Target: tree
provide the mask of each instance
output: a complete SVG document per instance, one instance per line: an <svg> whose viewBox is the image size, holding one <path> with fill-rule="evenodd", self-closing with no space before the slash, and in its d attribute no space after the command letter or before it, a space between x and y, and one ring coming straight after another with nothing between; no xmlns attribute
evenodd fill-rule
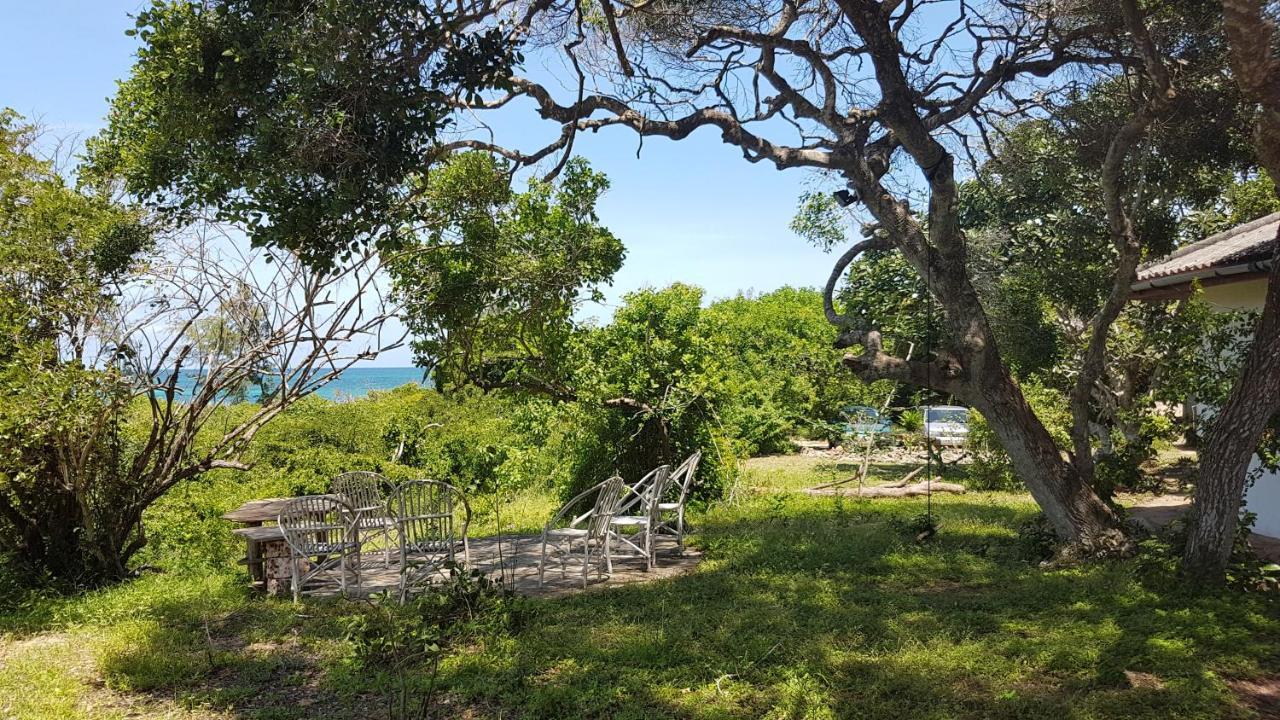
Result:
<svg viewBox="0 0 1280 720"><path fill-rule="evenodd" d="M1253 339L1238 378L1207 434L1201 455L1201 475L1193 512L1193 520L1182 567L1190 576L1207 581L1220 581L1231 551L1248 465L1261 440L1268 421L1280 410L1280 395L1274 391L1280 384L1280 237L1277 237L1263 308L1253 332ZM1280 39L1274 7L1255 0L1224 0L1225 24L1234 79L1248 99L1258 105L1254 138L1259 160L1274 182L1280 183L1280 65Z"/></svg>
<svg viewBox="0 0 1280 720"><path fill-rule="evenodd" d="M656 464L678 462L685 453L715 444L713 366L699 319L701 290L685 286L628 294L612 322L600 328L576 316L585 299L603 299L599 289L621 267L623 244L599 222L594 205L608 186L607 179L578 158L569 160L555 182L532 180L525 192L513 192L508 163L490 154L471 151L449 157L427 177L421 190L421 232L390 256L389 267L406 324L413 333L416 362L430 371L439 389L450 392L466 387L551 399L580 427L570 472L578 482L564 489L571 495L615 471L637 479ZM718 460L710 458L702 469L704 489L711 493L719 484Z"/></svg>
<svg viewBox="0 0 1280 720"><path fill-rule="evenodd" d="M1106 202L1097 182L1112 137L1129 115L1128 88L1105 82L1055 104L1047 114L999 130L976 177L962 185L961 199L979 293L990 314L1002 350L1022 379L1032 375L1075 396L1074 451L1106 465L1108 477L1149 453L1142 433L1159 367L1197 349L1184 312L1131 307L1116 314L1106 338L1100 369L1085 386L1080 384L1080 353L1093 346L1090 322L1108 300L1115 262ZM1165 254L1182 239L1195 239L1226 210L1235 216L1258 205L1241 196L1253 180L1238 182L1236 178L1257 176L1256 160L1247 143L1248 116L1235 85L1225 80L1225 48L1214 14L1201 11L1163 24L1162 32L1180 37L1188 61L1178 75L1179 90L1164 114L1134 146L1124 174L1138 201L1129 201L1129 220L1147 258ZM1168 326L1180 327L1183 346L1169 345ZM1099 477L1093 484L1108 495L1111 483Z"/></svg>
<svg viewBox="0 0 1280 720"><path fill-rule="evenodd" d="M245 349L259 342L269 330L263 311L256 305L252 289L248 283L241 283L220 305L215 315L198 319L187 329L186 334L193 348L193 369L199 383L209 367L227 362L243 353ZM271 368L264 366L252 370L239 386L228 390L228 397L237 401L247 400L250 386L257 386L262 399L268 394L265 375Z"/></svg>
<svg viewBox="0 0 1280 720"><path fill-rule="evenodd" d="M741 442L744 454L788 452L795 446L790 439L797 433L831 437L833 421L840 417L840 411L851 404L878 404L889 389L867 386L842 367L842 353L832 347L837 331L826 321L821 309L821 295L815 289L786 287L759 296L741 296L715 301L702 312L701 325L724 376L725 396L717 411L727 431Z"/></svg>
<svg viewBox="0 0 1280 720"><path fill-rule="evenodd" d="M559 400L576 400L567 376L573 363L574 338L582 329L574 316L583 300L601 300L600 286L611 281L625 254L621 241L600 224L594 205L608 187L608 180L579 159L570 160L557 183L532 181L526 193L513 192L508 167L487 153L469 152L451 157L426 178L422 192L422 232L391 256L389 267L397 296L403 304L404 321L416 337L413 342L417 363L430 371L440 389L469 384L489 390L502 388L537 392Z"/></svg>
<svg viewBox="0 0 1280 720"><path fill-rule="evenodd" d="M501 86L520 57L516 39L497 25L476 25L503 2L461 3L407 0L307 2L302 0L155 0L136 16L135 34L142 42L137 61L112 102L107 130L87 144L92 166L98 174L124 178L128 189L155 207L182 220L210 214L217 220L242 225L256 245L289 249L311 265L328 265L370 241L389 248L413 232L415 197L412 188L439 150L438 137L449 128L453 100Z"/></svg>
<svg viewBox="0 0 1280 720"><path fill-rule="evenodd" d="M628 478L639 478L660 463L674 466L695 450L704 450L703 462L699 467L698 494L703 497L718 497L731 473L732 454L724 444L724 432L717 419L719 409L727 402L722 361L704 330L702 303L703 293L699 288L677 283L662 289L646 289L626 294L610 323L580 335L580 350L569 373L592 437L584 443L576 461L580 490L615 471Z"/></svg>
<svg viewBox="0 0 1280 720"><path fill-rule="evenodd" d="M1135 112L1113 137L1103 170L1113 243L1120 251L1111 295L1096 317L1091 345L1082 363L1082 375L1095 374L1107 330L1123 300L1139 251L1124 205L1123 166L1129 150L1172 95L1169 76L1136 2L1122 3L1122 13L1086 5L1079 14L1055 14L1013 3L995 3L981 11L960 3L947 23L925 27L918 3L843 2L651 3L621 12L629 38L600 30L592 67L597 86L603 76L613 81L604 89L561 104L548 89L528 79L512 78L513 93L534 100L541 116L563 125L559 147L568 146L574 132L618 126L679 140L700 127L714 127L751 162L767 161L781 169L805 167L836 173L875 221L879 232L847 249L837 262L827 286L829 320L843 328L841 346L863 348L846 363L865 380L892 379L950 394L982 411L1059 535L1079 546L1122 544L1119 520L1088 485L1088 458L1065 460L1021 394L1004 361L971 276L957 202L956 158L948 141L996 113L1017 113L1036 103L1028 87L1035 78L1061 79L1066 67L1086 72L1104 67L1129 78L1141 89ZM900 252L940 305L946 334L931 356L908 359L885 351L881 332L837 311L831 296L847 265L868 250ZM928 195L927 207L915 210L890 173L909 169L919 176ZM564 34L575 35L559 14L546 14ZM506 151L517 163L541 155ZM610 9L598 25L576 27L615 27ZM778 136L780 128L792 128L794 140Z"/></svg>
<svg viewBox="0 0 1280 720"><path fill-rule="evenodd" d="M58 572L81 561L79 532L86 528L72 493L80 476L72 471L96 472L113 438L103 438L99 418L102 407L123 403L126 381L119 373L95 367L94 338L113 310L115 290L132 269L135 257L151 247L153 231L144 215L98 194L78 192L67 185L51 163L36 156L33 149L40 132L9 110L0 111L0 389L0 516L5 545L31 566ZM79 451L57 438L87 437L100 451Z"/></svg>
<svg viewBox="0 0 1280 720"><path fill-rule="evenodd" d="M0 533L20 564L35 574L88 585L126 576L131 558L147 543L143 513L172 488L214 468L246 469L240 457L260 429L291 404L319 388L357 361L399 342L380 333L393 308L378 301L376 258L366 255L342 270L312 270L286 252L273 253L273 260L235 253L235 239L215 232L169 231L141 210L117 202L96 189L72 187L30 150L33 130L7 113L0 124L0 334L5 351L0 361ZM242 333L233 352L226 346L200 370L198 383L189 372L195 351L191 329L213 318L224 318L231 307L242 307L255 319L253 333ZM274 386L270 399L234 415L234 421L220 429L209 423L232 391L267 367Z"/></svg>

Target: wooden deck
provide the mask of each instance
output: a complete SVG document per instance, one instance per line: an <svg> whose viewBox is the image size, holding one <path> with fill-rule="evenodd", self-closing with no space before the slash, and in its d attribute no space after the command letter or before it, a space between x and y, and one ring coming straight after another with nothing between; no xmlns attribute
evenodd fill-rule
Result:
<svg viewBox="0 0 1280 720"><path fill-rule="evenodd" d="M580 565L567 565L563 579L558 564L548 564L543 587L538 586L538 564L541 551L540 536L504 536L469 540L471 565L491 578L510 584L513 578L515 590L524 595L540 597L557 597L583 591ZM657 567L646 573L643 557L615 557L613 561L613 575L603 578L598 576L593 567L588 576L588 590L649 581L681 575L694 569L701 560L701 553L686 547L684 554L678 554L674 537L661 537L658 542ZM398 590L399 569L393 557L390 567L384 567L382 550L367 550L364 555L359 589L348 586L348 595L352 597L367 596L390 591L393 596ZM314 597L336 596L339 591L336 573L309 596Z"/></svg>

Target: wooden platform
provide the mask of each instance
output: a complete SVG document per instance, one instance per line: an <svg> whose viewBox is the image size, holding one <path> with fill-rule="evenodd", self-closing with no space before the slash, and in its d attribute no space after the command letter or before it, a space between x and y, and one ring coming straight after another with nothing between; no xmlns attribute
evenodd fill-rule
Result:
<svg viewBox="0 0 1280 720"><path fill-rule="evenodd" d="M540 588L538 581L538 563L541 551L540 536L504 536L474 539L469 542L472 565L496 581L500 576L506 584L513 581L516 591L529 596L556 597L583 591L579 565L568 565L562 579L558 563L548 565L544 586ZM588 576L588 589L604 588L677 576L693 570L703 557L697 551L687 548L683 555L678 554L674 538L664 537L659 539L657 567L646 573L643 557L615 557L613 575L603 579L592 570ZM369 550L364 555L359 590L348 587L348 596L366 596L389 591L394 595L398 589L399 569L394 560L389 568L384 567L381 550ZM338 594L337 576L333 575L314 596L332 596Z"/></svg>

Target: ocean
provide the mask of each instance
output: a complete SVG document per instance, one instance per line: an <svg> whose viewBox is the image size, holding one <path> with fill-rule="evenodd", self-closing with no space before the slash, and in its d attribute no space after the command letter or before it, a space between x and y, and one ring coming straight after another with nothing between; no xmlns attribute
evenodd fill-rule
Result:
<svg viewBox="0 0 1280 720"><path fill-rule="evenodd" d="M414 367L359 367L349 369L336 378L317 392L319 396L333 400L345 400L362 398L372 390L388 390L407 384L414 384L430 387L430 381L424 381L422 368Z"/></svg>
<svg viewBox="0 0 1280 720"><path fill-rule="evenodd" d="M430 387L430 381L424 381L422 368L414 367L355 367L347 370L319 390L314 394L331 400L340 401L364 398L371 390L388 390L408 384L413 384ZM198 384L196 373L183 370L183 385L190 388ZM253 400L256 395L256 389L254 395L248 399Z"/></svg>

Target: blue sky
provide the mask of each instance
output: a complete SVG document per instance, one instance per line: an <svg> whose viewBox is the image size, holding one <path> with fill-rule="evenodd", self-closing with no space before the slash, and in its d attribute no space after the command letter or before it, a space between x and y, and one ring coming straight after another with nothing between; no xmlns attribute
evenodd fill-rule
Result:
<svg viewBox="0 0 1280 720"><path fill-rule="evenodd" d="M655 138L646 138L640 159L636 158L637 136L619 129L577 138L576 151L610 176L612 188L599 207L603 222L623 240L628 250L626 263L607 292L611 305L626 291L683 281L704 287L709 298L730 296L741 290L767 291L786 285L816 286L824 281L833 259L792 234L787 227L799 195L814 178L802 171L779 172L768 164L749 165L737 150L722 143L714 131L703 130L678 143ZM137 0L43 0L39 2L0 0L0 103L41 122L57 135L94 133L101 125L116 81L127 75L136 43L123 32L133 25L128 15L146 4ZM543 137L550 128L531 116L528 129L516 128L518 136ZM388 366L410 365L407 350L382 357L374 364ZM609 307L587 310L590 314L607 317Z"/></svg>

